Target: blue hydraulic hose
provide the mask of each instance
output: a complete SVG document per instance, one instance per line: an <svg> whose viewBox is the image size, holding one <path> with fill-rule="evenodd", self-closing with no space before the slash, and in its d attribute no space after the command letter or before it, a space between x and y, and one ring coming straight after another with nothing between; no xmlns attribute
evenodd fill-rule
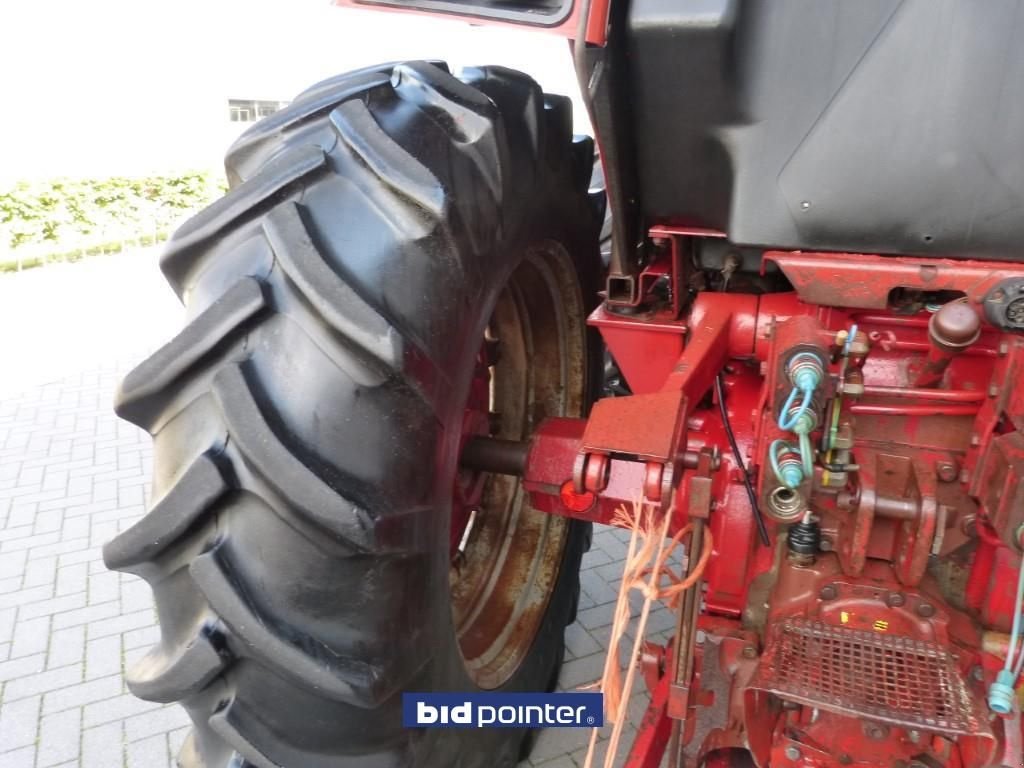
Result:
<svg viewBox="0 0 1024 768"><path fill-rule="evenodd" d="M809 434L802 431L799 435L799 451L801 458L804 475L809 478L813 476L814 472L814 453Z"/></svg>
<svg viewBox="0 0 1024 768"><path fill-rule="evenodd" d="M1023 561L1018 574L1018 583L1015 601L1014 618L1006 657L1003 668L998 674L996 680L989 688L988 702L991 709L1000 714L1008 714L1012 712L1015 695L1015 683L1024 665L1024 651L1015 666L1014 659L1020 639L1021 631L1022 607L1024 603L1024 563Z"/></svg>
<svg viewBox="0 0 1024 768"><path fill-rule="evenodd" d="M784 431L794 431L794 428L800 420L809 410L813 396L814 391L810 388L803 390L803 397L800 407L790 419L789 415L789 411L794 403L800 390L794 386L783 407L779 417L778 424L779 428Z"/></svg>
<svg viewBox="0 0 1024 768"><path fill-rule="evenodd" d="M1020 632L1022 615L1021 614L1022 603L1024 603L1024 562L1022 562L1022 566L1019 570L1018 583L1015 601L1015 613L1012 627L1007 655L1003 668L1009 671L1013 669L1013 658L1015 654L1017 645L1020 639Z"/></svg>

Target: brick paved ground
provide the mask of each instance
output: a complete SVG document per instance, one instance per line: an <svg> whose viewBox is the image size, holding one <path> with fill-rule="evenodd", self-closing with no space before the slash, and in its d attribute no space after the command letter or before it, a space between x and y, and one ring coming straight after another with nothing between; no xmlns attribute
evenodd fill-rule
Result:
<svg viewBox="0 0 1024 768"><path fill-rule="evenodd" d="M0 277L0 475L0 767L5 768L163 768L170 765L187 729L187 719L180 707L155 705L135 699L125 689L121 672L159 638L149 588L135 577L104 570L99 547L144 514L152 455L147 435L114 417L110 407L116 383L125 370L176 328L180 310L158 276L151 251ZM622 531L596 530L593 549L584 559L579 621L567 631L567 657L560 684L568 690L594 681L600 674L627 540ZM540 733L529 765L568 768L583 763L589 731L562 729ZM663 608L651 614L650 631L659 638L672 629L673 617ZM646 700L639 684L630 705L632 722L639 722Z"/></svg>

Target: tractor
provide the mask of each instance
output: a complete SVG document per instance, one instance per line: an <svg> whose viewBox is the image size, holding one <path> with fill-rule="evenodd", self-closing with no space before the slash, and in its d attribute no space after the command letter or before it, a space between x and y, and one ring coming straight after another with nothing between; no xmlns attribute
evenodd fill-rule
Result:
<svg viewBox="0 0 1024 768"><path fill-rule="evenodd" d="M580 599L579 568L596 523L615 523L623 506L642 504L682 544L693 585L678 601L674 639L635 658L652 692L625 765L971 768L1020 765L1024 502L1024 7L1013 0L340 0L339 5L461 17L474 23L523 26L566 38L596 140L573 134L572 103L512 69L484 66L451 73L442 61L413 61L363 69L320 82L245 132L226 153L227 195L183 225L169 241L160 268L188 310L184 330L124 378L115 410L154 436L153 502L147 516L105 546L108 567L140 575L152 585L163 638L126 676L139 698L183 704L194 724L178 758L185 768L511 768L528 752L536 731L524 728L411 729L401 726L402 692L553 691Z"/></svg>

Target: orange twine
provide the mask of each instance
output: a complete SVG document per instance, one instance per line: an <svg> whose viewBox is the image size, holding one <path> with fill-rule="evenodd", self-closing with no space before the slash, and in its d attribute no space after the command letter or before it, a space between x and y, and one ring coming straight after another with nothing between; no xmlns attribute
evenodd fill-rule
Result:
<svg viewBox="0 0 1024 768"><path fill-rule="evenodd" d="M692 573L683 578L666 565L669 557L685 536L693 531L693 524L686 525L665 545L668 527L672 519L674 507L666 511L655 536L654 508L636 500L631 511L621 505L613 518L613 524L632 530L624 567L622 582L614 611L608 650L603 674L598 686L603 693L607 719L614 725L604 763L605 768L612 768L627 711L623 705L632 688L637 659L644 634L651 604L655 599L664 601L671 607L677 607L680 595L700 579L712 552L712 538L709 529L705 533L701 555ZM622 681L622 669L619 662L619 645L631 618L628 595L631 589L637 589L644 597L625 682ZM584 768L591 768L599 730L593 729ZM670 586L661 587L661 579L668 579Z"/></svg>

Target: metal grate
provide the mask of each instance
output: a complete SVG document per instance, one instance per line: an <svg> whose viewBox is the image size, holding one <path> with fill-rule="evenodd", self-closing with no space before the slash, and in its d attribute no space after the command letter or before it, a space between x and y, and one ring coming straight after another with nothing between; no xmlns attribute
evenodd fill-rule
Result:
<svg viewBox="0 0 1024 768"><path fill-rule="evenodd" d="M783 698L835 712L885 721L896 725L966 734L981 734L989 730L978 702L970 693L957 670L953 656L941 645L911 638L853 629L800 618L789 618L774 624L756 678L751 687L764 690Z"/></svg>

